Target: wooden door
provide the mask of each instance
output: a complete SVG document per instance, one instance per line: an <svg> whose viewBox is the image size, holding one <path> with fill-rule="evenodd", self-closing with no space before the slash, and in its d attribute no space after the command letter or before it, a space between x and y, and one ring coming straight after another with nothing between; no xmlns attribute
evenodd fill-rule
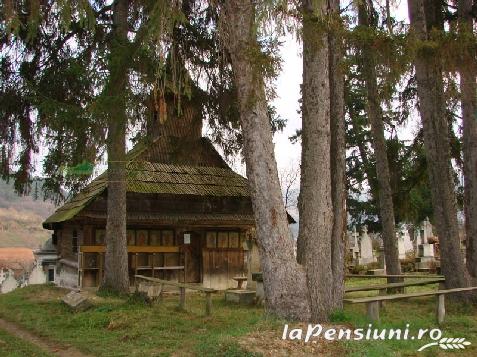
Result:
<svg viewBox="0 0 477 357"><path fill-rule="evenodd" d="M201 283L201 234L196 232L191 232L191 239L190 244L185 245L185 256L186 282L191 283Z"/></svg>
<svg viewBox="0 0 477 357"><path fill-rule="evenodd" d="M217 289L225 289L237 287L237 282L233 280L233 276L241 276L245 274L244 263L244 252L240 249L207 248L203 250L203 282L204 286Z"/></svg>

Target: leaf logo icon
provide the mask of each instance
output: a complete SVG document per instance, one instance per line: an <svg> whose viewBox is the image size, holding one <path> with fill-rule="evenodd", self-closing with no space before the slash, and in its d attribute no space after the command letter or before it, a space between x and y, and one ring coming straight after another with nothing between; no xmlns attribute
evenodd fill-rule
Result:
<svg viewBox="0 0 477 357"><path fill-rule="evenodd" d="M421 347L418 351L423 351L423 350L433 346L440 346L438 347L444 350L454 350L465 349L467 345L468 346L472 344L464 338L443 338L436 342L430 343L425 345Z"/></svg>

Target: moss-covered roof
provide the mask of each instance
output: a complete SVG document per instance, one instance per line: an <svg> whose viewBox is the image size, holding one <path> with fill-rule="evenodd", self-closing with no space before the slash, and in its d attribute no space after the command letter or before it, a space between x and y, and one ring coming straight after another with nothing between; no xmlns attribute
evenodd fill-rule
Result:
<svg viewBox="0 0 477 357"><path fill-rule="evenodd" d="M127 155L128 162L126 166L127 172L127 192L206 196L222 196L249 197L249 188L247 180L229 168L204 166L180 165L159 163L144 161L135 161L142 158L141 154L148 149L148 145L138 144ZM52 223L64 222L73 218L80 212L93 200L107 189L107 170L91 182L85 188L47 218L43 225L46 229Z"/></svg>

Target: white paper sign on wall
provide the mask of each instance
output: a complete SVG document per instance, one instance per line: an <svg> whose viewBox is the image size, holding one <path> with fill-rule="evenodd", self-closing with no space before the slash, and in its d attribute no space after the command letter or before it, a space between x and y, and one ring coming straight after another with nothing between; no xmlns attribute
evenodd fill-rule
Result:
<svg viewBox="0 0 477 357"><path fill-rule="evenodd" d="M190 244L191 240L191 235L189 233L185 233L187 234L184 234L184 244Z"/></svg>

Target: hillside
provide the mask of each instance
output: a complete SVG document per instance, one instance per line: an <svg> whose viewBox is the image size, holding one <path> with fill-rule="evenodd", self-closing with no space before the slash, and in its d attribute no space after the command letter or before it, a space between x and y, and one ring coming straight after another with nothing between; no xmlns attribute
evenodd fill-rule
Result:
<svg viewBox="0 0 477 357"><path fill-rule="evenodd" d="M0 248L5 247L26 247L34 249L38 248L44 241L50 237L52 233L42 228L41 224L45 218L49 216L55 209L53 203L41 199L35 200L32 195L24 196L18 196L14 191L12 183L8 184L0 179ZM40 186L42 181L38 181Z"/></svg>

